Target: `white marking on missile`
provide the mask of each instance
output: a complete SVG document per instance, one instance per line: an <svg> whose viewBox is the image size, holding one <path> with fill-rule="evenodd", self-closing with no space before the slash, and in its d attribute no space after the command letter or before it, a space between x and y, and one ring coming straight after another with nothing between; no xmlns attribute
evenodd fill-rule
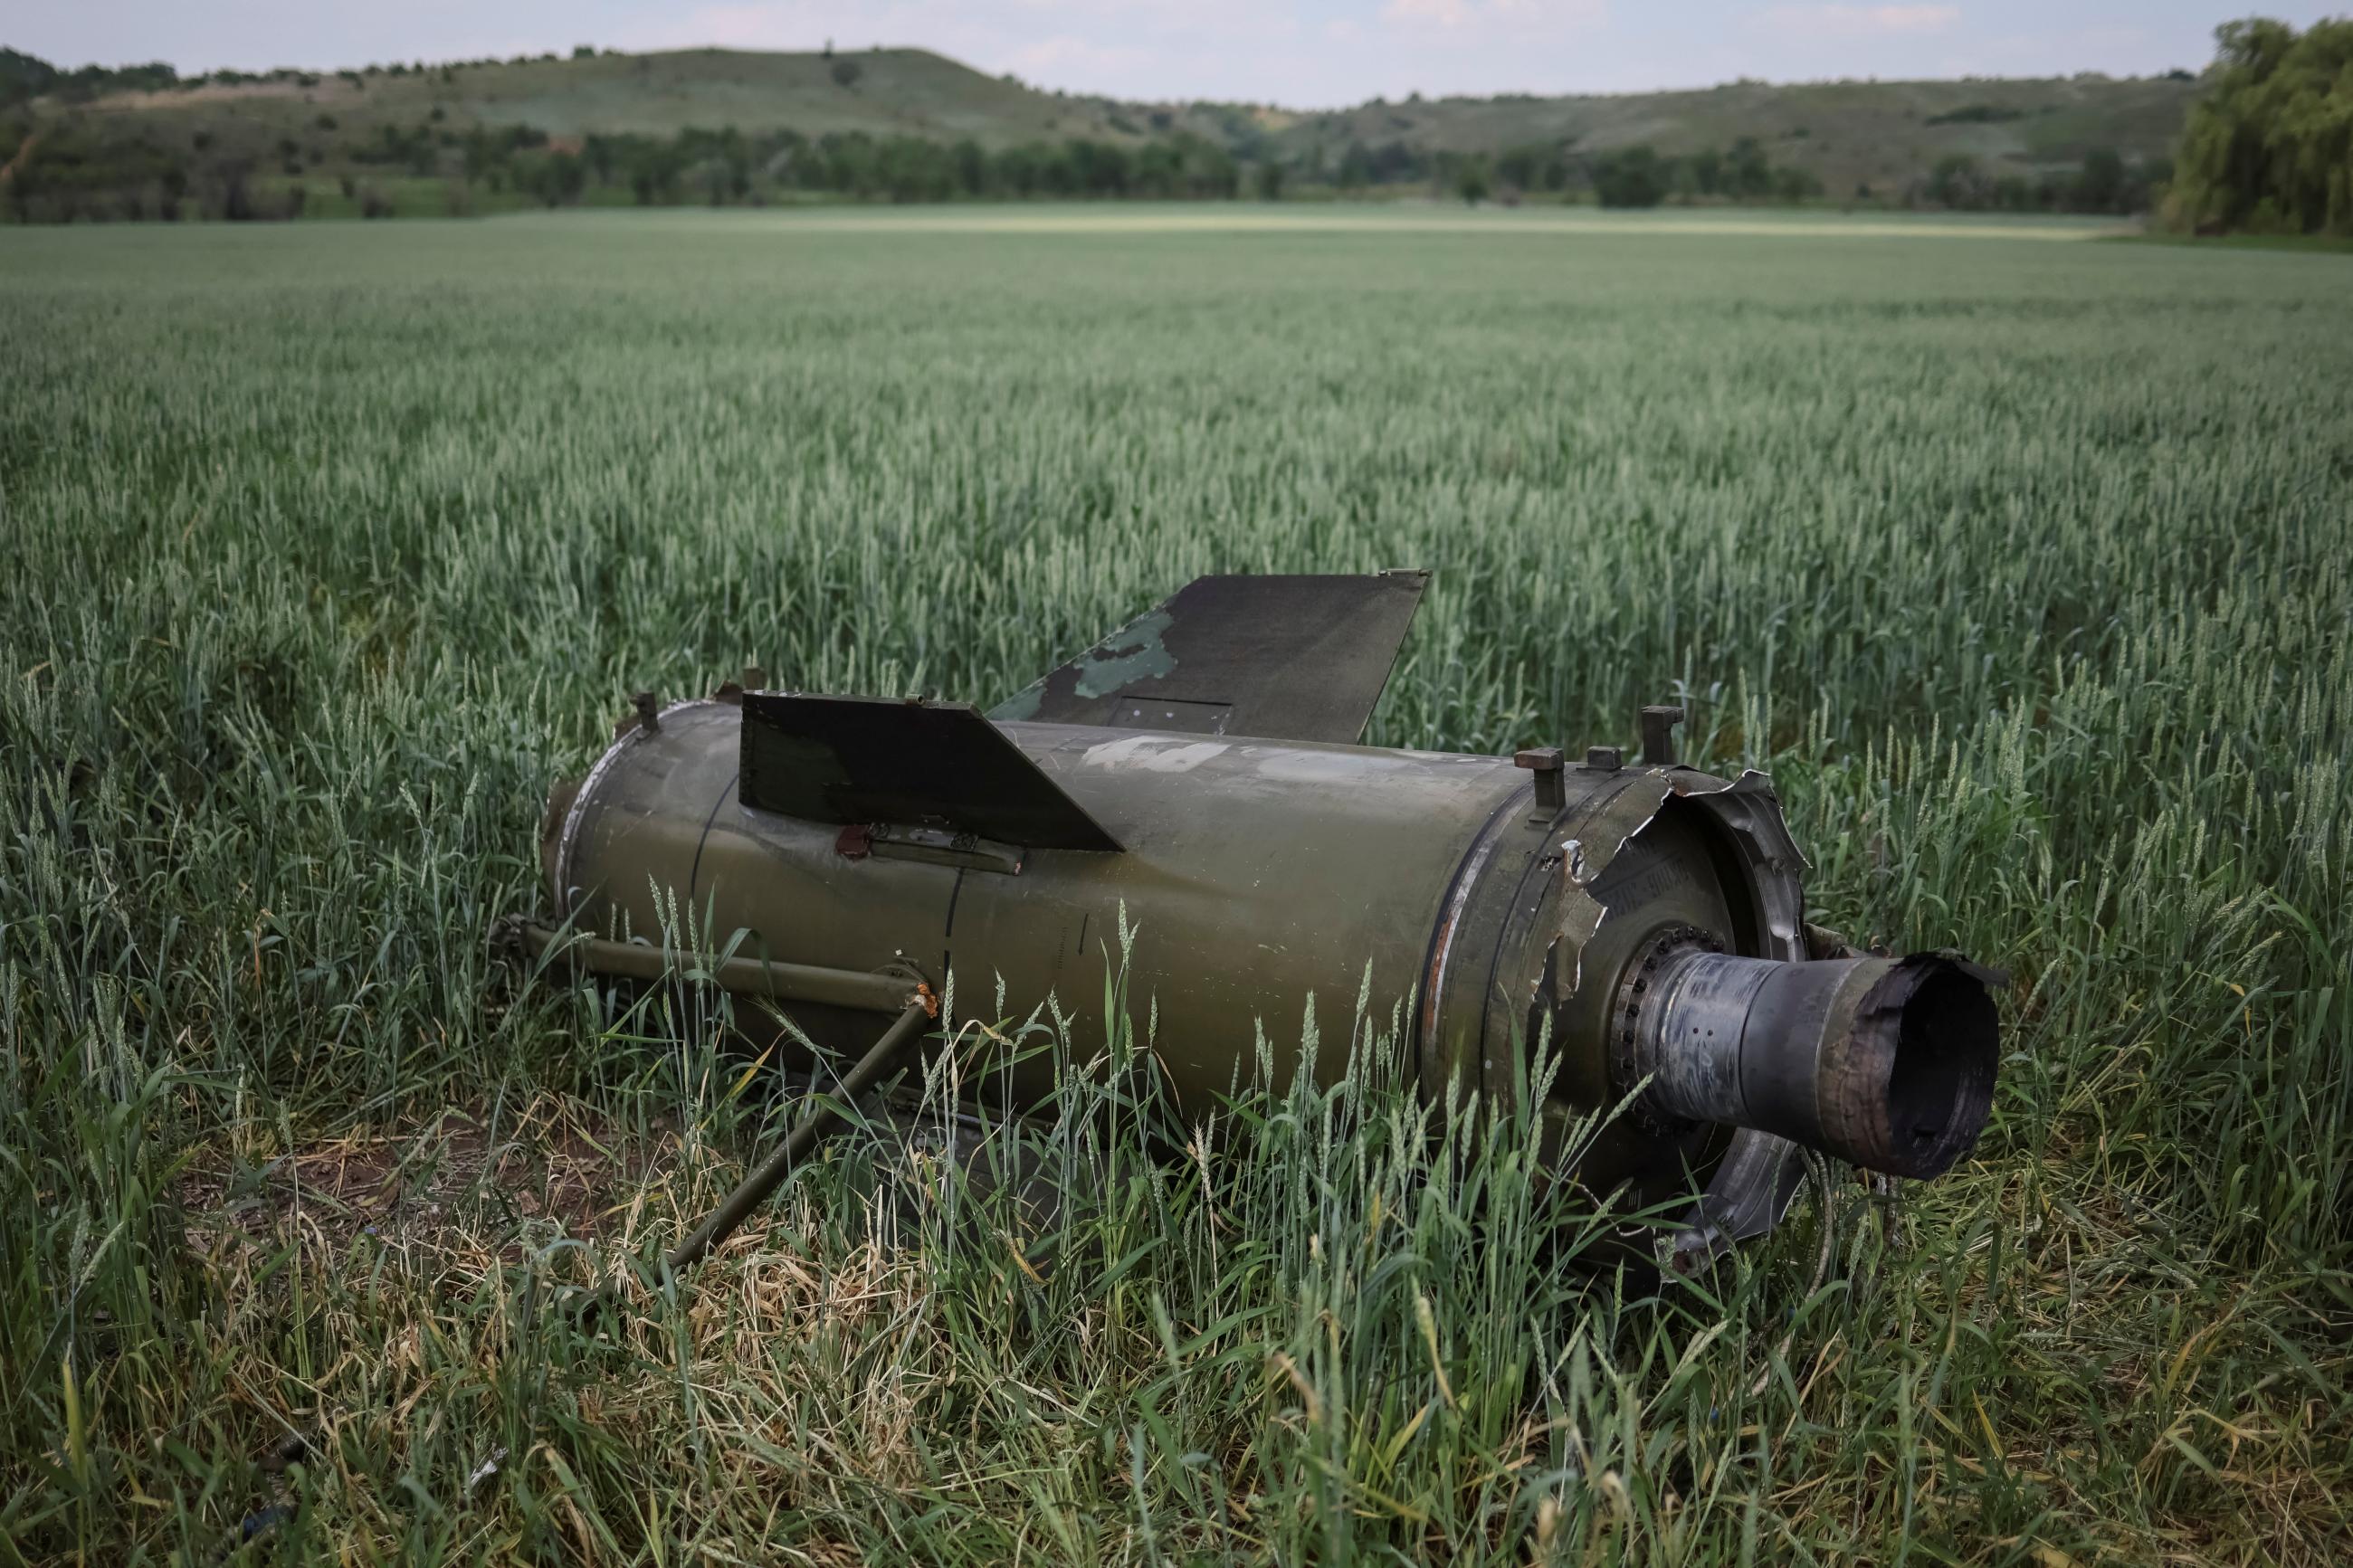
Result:
<svg viewBox="0 0 2353 1568"><path fill-rule="evenodd" d="M1171 745L1164 737L1138 735L1090 746L1082 760L1085 765L1110 767L1130 765L1147 771L1172 773L1186 773L1230 749L1223 742L1206 742Z"/></svg>

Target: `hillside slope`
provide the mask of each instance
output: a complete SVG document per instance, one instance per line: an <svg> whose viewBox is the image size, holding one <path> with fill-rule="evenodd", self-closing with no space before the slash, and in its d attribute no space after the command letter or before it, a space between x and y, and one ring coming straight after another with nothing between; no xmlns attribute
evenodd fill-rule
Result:
<svg viewBox="0 0 2353 1568"><path fill-rule="evenodd" d="M1543 98L1519 96L1371 103L1324 113L1263 117L1270 138L1293 161L1338 160L1350 142L1373 146L1396 141L1426 151L1493 152L1514 145L1569 142L1587 153L1646 143L1669 155L1687 155L1751 136L1767 145L1774 163L1805 169L1841 197L1860 186L1894 195L1948 156L1968 155L1992 167L2028 172L2075 166L2091 149L2110 149L2138 163L2168 156L2198 87L2188 79L2044 79L1772 84L1746 81L1693 91Z"/></svg>
<svg viewBox="0 0 2353 1568"><path fill-rule="evenodd" d="M207 80L153 90L56 92L0 110L0 162L31 134L111 159L248 159L263 173L333 174L396 162L435 172L414 148L452 148L468 133L526 126L565 142L597 133L667 137L690 128L818 138L841 133L973 142L992 153L1024 144L1088 140L1132 148L1190 134L1247 162L1278 163L1309 184L1338 182L1344 168L1379 164L1392 184L1427 178L1434 159L1537 147L1585 156L1642 143L1676 157L1756 139L1777 166L1805 171L1829 196L1889 199L1916 189L1941 160L1968 155L1994 174L2073 168L2093 149L2108 149L2144 167L2167 156L2198 85L2186 78L1730 84L1707 89L1608 96L1504 96L1367 103L1329 112L1207 102L1142 104L1041 90L916 48L797 55L702 49L644 55L607 54Z"/></svg>
<svg viewBox="0 0 2353 1568"><path fill-rule="evenodd" d="M987 75L924 49L872 50L835 56L699 49L663 53L458 64L393 72L341 72L112 94L77 107L36 100L35 115L78 114L149 129L168 139L209 132L216 141L315 141L328 129L348 141L385 125L529 125L561 138L604 132L667 135L691 126L758 132L789 129L815 137L831 132L976 140L987 146L1068 136L1118 137L1107 110Z"/></svg>

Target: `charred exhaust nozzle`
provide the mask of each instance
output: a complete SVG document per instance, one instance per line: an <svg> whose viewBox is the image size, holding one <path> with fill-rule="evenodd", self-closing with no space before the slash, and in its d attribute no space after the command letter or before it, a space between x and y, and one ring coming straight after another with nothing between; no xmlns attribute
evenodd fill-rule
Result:
<svg viewBox="0 0 2353 1568"><path fill-rule="evenodd" d="M1712 1122L1764 1131L1873 1171L1917 1179L1941 1174L1973 1147L1989 1114L1999 1049L1997 1012L1981 971L1939 954L1788 962L1725 954L1704 933L1686 928L1662 933L1630 968L1620 988L1615 1061L1624 1088L1649 1079L1638 1108L1666 1122Z"/></svg>

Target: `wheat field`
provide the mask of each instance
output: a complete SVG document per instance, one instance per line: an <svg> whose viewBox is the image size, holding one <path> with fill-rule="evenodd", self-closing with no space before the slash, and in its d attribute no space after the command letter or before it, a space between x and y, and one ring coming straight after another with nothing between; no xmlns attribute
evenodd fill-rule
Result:
<svg viewBox="0 0 2353 1568"><path fill-rule="evenodd" d="M2329 1563L2353 1551L2353 1020L2347 768L2353 727L2353 290L2342 258L2044 240L1579 224L1089 225L1058 210L1051 227L682 213L402 224L0 231L0 1562L804 1563ZM841 1139L687 1286L655 1262L790 1114L691 985L630 998L520 984L487 942L500 915L533 908L541 792L589 760L633 689L696 694L750 662L806 689L995 700L1202 571L1366 571L1403 564L1436 574L1370 740L1469 751L1631 742L1636 705L1680 693L1700 756L1771 771L1810 857L1813 919L1898 947L1954 945L2011 973L1996 1118L1969 1162L1891 1206L1835 1178L1712 1275L1662 1283L1578 1260L1597 1216L1538 1199L1525 1126L1403 1100L1384 1074L1229 1106L1223 1131L1166 1125L1140 1046L1151 1012L1104 952L1113 1037L1064 1039L1023 1000L962 999L959 1051L1021 1042L1083 1063L1038 1135L1049 1168L1099 1196L1043 1260L1004 1213L888 1136ZM1265 1051L1349 1028L1356 977L1338 974L1310 1016L1264 1019ZM601 1333L552 1306L565 1287L614 1274L634 1310Z"/></svg>

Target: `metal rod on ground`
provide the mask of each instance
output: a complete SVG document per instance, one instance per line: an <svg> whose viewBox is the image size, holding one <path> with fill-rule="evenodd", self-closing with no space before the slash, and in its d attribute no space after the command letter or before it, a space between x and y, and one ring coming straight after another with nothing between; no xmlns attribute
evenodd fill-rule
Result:
<svg viewBox="0 0 2353 1568"><path fill-rule="evenodd" d="M801 1163L840 1121L833 1105L820 1099L812 1103L778 1148L713 1210L696 1229L668 1254L666 1264L674 1274L700 1261L737 1228L797 1164ZM921 997L908 1005L880 1038L841 1078L835 1092L841 1103L852 1102L883 1077L932 1016L925 1000Z"/></svg>

